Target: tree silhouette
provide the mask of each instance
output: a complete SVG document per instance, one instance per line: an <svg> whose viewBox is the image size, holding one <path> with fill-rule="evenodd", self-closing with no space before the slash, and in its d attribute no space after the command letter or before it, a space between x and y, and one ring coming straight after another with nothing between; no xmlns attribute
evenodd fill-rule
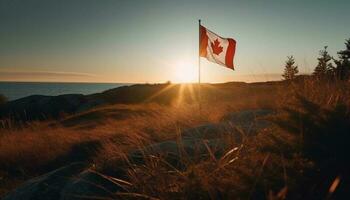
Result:
<svg viewBox="0 0 350 200"><path fill-rule="evenodd" d="M332 58L329 54L327 50L327 46L326 45L322 51L321 49L319 53L320 57L316 59L318 59L318 63L314 70L313 75L320 79L320 78L322 79L333 75L333 72L335 69L333 65L330 61L332 60Z"/></svg>
<svg viewBox="0 0 350 200"><path fill-rule="evenodd" d="M339 59L340 60L336 60L334 59L336 66L335 72L338 79L343 80L348 80L350 76L350 39L349 39L345 41L346 49L341 51L337 52Z"/></svg>
<svg viewBox="0 0 350 200"><path fill-rule="evenodd" d="M284 70L284 72L282 76L285 80L290 80L294 79L296 75L299 71L298 70L298 66L294 65L295 64L295 60L293 56L288 56L287 59L286 64Z"/></svg>

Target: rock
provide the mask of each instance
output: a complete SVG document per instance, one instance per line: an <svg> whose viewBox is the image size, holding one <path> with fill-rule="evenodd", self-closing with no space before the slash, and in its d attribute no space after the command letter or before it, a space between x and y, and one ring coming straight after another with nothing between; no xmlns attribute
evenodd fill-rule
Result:
<svg viewBox="0 0 350 200"><path fill-rule="evenodd" d="M68 200L89 198L93 197L106 198L112 198L114 193L118 191L125 191L124 187L125 183L118 183L112 178L107 177L86 168L86 164L82 163L73 163L64 167L63 167L41 176L30 180L7 195L3 200L48 200L46 199L55 200Z"/></svg>
<svg viewBox="0 0 350 200"><path fill-rule="evenodd" d="M68 182L72 180L76 174L78 174L83 171L87 166L83 163L73 163L69 165L58 169L51 172L30 180L25 183L24 184L8 194L3 200L42 200L47 199L56 200L60 199L60 194L62 189Z"/></svg>
<svg viewBox="0 0 350 200"><path fill-rule="evenodd" d="M260 131L261 130L271 126L272 123L263 118L274 113L274 111L269 109L253 109L251 110L246 110L238 112L235 112L225 116L223 119L225 122L241 130L244 134L249 135L253 135Z"/></svg>
<svg viewBox="0 0 350 200"><path fill-rule="evenodd" d="M273 113L273 110L261 109L246 110L238 112L231 113L223 117L220 123L214 124L209 123L193 128L185 130L181 134L184 138L193 139L210 139L221 138L224 136L228 135L235 139L239 143L243 134L246 135L251 135L255 134L259 131L270 126L272 124L268 121L263 119L263 117L267 116Z"/></svg>
<svg viewBox="0 0 350 200"><path fill-rule="evenodd" d="M217 138L221 136L219 135L225 132L224 129L226 128L222 125L224 124L215 124L209 123L193 128L192 128L182 131L181 135L185 138L196 139L208 139Z"/></svg>
<svg viewBox="0 0 350 200"><path fill-rule="evenodd" d="M179 169L184 169L186 164L182 161L193 161L193 162L210 157L209 148L211 152L213 152L214 156L219 157L224 151L228 146L226 142L222 139L198 140L200 139L190 139L182 139L178 141L174 141L170 140L150 145L140 149L130 152L128 156L129 162L136 165L144 164L147 161L145 160L155 156L163 159L170 164L175 167Z"/></svg>
<svg viewBox="0 0 350 200"><path fill-rule="evenodd" d="M129 159L135 164L143 164L146 158L154 155L163 157L168 162L175 166L182 168L183 166L182 160L184 155L188 159L192 160L196 158L204 158L209 156L208 147L214 152L217 157L221 155L228 146L229 139L233 139L235 143L240 143L242 140L242 133L246 136L252 135L265 128L271 125L271 123L261 118L274 112L271 110L257 109L255 110L248 110L231 113L223 118L222 122L215 124L208 123L197 127L185 130L181 132L181 137L178 141L170 140L150 145L138 150L134 151L129 154Z"/></svg>
<svg viewBox="0 0 350 200"><path fill-rule="evenodd" d="M234 112L227 115L223 117L223 121L224 120L239 122L246 122L247 120L251 121L256 119L260 117L266 116L274 113L274 111L270 109L250 109L241 111L238 112Z"/></svg>
<svg viewBox="0 0 350 200"><path fill-rule="evenodd" d="M90 170L86 170L70 181L65 185L61 192L61 200L65 200L82 199L87 198L98 197L102 199L106 199L115 198L115 192L119 191L125 191L125 187L127 186L123 187L123 183L120 182L118 183L110 177L105 176L98 173Z"/></svg>

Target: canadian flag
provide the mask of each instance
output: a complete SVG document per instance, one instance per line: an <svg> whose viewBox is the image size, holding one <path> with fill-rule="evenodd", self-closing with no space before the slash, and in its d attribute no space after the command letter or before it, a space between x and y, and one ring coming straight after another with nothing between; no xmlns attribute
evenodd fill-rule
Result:
<svg viewBox="0 0 350 200"><path fill-rule="evenodd" d="M236 42L234 39L230 38L223 38L212 32L203 26L200 25L200 56L203 57L207 58L209 61L222 65L231 69L234 69L234 65L233 61L235 53L236 46Z"/></svg>

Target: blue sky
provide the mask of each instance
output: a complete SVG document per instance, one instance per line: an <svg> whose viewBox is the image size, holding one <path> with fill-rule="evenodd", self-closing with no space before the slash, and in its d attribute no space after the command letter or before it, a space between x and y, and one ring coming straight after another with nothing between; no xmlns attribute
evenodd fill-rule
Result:
<svg viewBox="0 0 350 200"><path fill-rule="evenodd" d="M312 1L286 0L274 1L270 0L242 1L227 0L219 1L199 1L135 0L131 1L120 0L0 0L0 80L28 81L85 82L142 82L187 81L196 80L198 47L198 19L202 19L203 25L222 36L235 38L237 42L236 59L235 57L236 71L230 70L202 59L202 77L205 82L248 81L256 81L280 78L286 56L294 55L302 73L310 73L316 64L319 50L328 44L330 53L335 57L337 51L344 48L345 39L350 38L349 13L350 1Z"/></svg>

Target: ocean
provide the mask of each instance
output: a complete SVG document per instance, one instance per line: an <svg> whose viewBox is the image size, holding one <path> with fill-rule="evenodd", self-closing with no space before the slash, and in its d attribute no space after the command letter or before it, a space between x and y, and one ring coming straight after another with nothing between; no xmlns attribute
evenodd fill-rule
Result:
<svg viewBox="0 0 350 200"><path fill-rule="evenodd" d="M48 83L26 82L0 82L0 93L7 97L8 100L15 100L24 97L32 95L45 95L52 96L64 94L91 94L101 92L109 89L132 84L120 83Z"/></svg>

